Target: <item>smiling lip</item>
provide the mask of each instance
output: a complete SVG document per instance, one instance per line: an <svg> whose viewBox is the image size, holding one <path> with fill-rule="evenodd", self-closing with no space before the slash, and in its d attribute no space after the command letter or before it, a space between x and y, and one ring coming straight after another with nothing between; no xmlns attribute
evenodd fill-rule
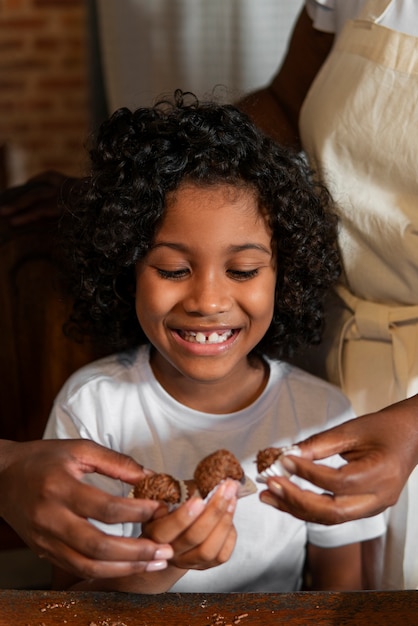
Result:
<svg viewBox="0 0 418 626"><path fill-rule="evenodd" d="M226 330L212 330L200 330L196 331L190 330L177 331L181 338L185 341L189 343L203 345L211 345L222 344L228 341L234 334L234 330L230 329Z"/></svg>
<svg viewBox="0 0 418 626"><path fill-rule="evenodd" d="M173 329L174 336L187 352L197 355L205 355L207 356L216 355L229 349L231 345L235 342L240 332L238 328L212 328L210 329Z"/></svg>

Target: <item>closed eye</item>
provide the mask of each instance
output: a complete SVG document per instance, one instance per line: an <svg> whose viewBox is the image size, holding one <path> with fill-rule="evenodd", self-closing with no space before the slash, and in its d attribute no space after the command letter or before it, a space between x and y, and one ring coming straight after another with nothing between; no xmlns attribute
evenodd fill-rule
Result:
<svg viewBox="0 0 418 626"><path fill-rule="evenodd" d="M257 276L259 272L258 268L253 268L255 269L247 270L228 270L227 272L230 277L235 280L240 281L244 281L248 280Z"/></svg>
<svg viewBox="0 0 418 626"><path fill-rule="evenodd" d="M160 277L164 279L171 280L179 280L188 276L189 274L189 270L188 268L184 268L175 270L165 270L160 268L156 268L156 270Z"/></svg>
<svg viewBox="0 0 418 626"><path fill-rule="evenodd" d="M173 270L168 270L160 268L156 268L158 275L162 278L168 280L180 280L185 278L189 276L190 272L189 268L184 268ZM250 270L227 270L227 275L234 280L239 281L246 281L251 279L257 276L259 272L259 268L254 268Z"/></svg>

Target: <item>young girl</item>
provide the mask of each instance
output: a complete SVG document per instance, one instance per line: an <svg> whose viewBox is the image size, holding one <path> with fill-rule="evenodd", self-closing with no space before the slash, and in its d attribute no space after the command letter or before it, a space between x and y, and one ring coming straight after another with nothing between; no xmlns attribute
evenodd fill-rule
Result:
<svg viewBox="0 0 418 626"><path fill-rule="evenodd" d="M176 92L173 104L164 101L149 109L120 109L102 126L92 154L92 172L85 182L85 192L71 210L71 223L63 230L74 269L72 276L76 299L72 321L74 331L85 332L119 352L85 367L69 379L56 400L45 437L91 439L128 454L152 470L190 479L199 460L219 448L228 448L238 457L247 475L256 481L256 451L269 446L283 446L352 417L350 405L337 389L283 362L300 346L321 340L323 296L339 275L335 221L326 191L312 180L303 160L264 136L246 117L232 106L198 102L192 95ZM175 554L167 569L111 579L82 581L77 587L153 593L166 591L207 592L246 591L272 592L300 590L305 563L314 589L355 589L361 587L360 542L380 535L384 531L381 517L328 527L300 521L261 503L256 494L236 500L236 483L227 480L207 504L197 498L145 525L143 531L154 540L170 542ZM91 482L115 494L128 494L131 486L96 475ZM142 533L139 523L107 526L107 532L135 537ZM62 576L61 586L76 582Z"/></svg>

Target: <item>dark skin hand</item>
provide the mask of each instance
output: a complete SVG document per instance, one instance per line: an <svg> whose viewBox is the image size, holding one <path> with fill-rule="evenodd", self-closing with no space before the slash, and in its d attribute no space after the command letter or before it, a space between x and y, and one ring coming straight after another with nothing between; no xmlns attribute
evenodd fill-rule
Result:
<svg viewBox="0 0 418 626"><path fill-rule="evenodd" d="M268 490L260 493L260 500L304 520L326 524L334 524L378 514L396 502L410 474L418 463L418 395L379 411L356 418L330 430L318 434L298 444L302 452L303 458L292 456L284 457L282 461L289 471L315 484L333 495L319 495L299 488L286 478L268 479ZM312 462L334 454L340 454L348 463L337 470Z"/></svg>
<svg viewBox="0 0 418 626"><path fill-rule="evenodd" d="M95 528L86 518L93 518L107 523L130 522L144 522L150 520L162 505L155 502L111 496L80 481L85 474L96 472L133 484L144 475L144 470L130 458L107 449L88 440L55 440L18 443L1 440L0 445L0 489L1 495L0 514L16 531L34 552L79 577L104 578L114 576L124 576L138 572L164 569L167 565L167 560L173 556L173 549L165 543L160 544L147 538L138 539L109 536Z"/></svg>

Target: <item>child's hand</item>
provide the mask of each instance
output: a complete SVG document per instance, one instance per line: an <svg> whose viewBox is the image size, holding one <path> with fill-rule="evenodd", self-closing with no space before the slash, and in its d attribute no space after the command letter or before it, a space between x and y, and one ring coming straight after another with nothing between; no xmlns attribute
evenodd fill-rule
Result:
<svg viewBox="0 0 418 626"><path fill-rule="evenodd" d="M236 540L236 531L233 525L233 519L237 498L238 482L231 480L226 480L218 488L207 504L198 498L192 498L175 511L163 517L149 522L144 525L144 535L156 542L170 543L174 551L174 556L168 563L182 569L196 569L201 570L213 567L227 561L233 552Z"/></svg>

